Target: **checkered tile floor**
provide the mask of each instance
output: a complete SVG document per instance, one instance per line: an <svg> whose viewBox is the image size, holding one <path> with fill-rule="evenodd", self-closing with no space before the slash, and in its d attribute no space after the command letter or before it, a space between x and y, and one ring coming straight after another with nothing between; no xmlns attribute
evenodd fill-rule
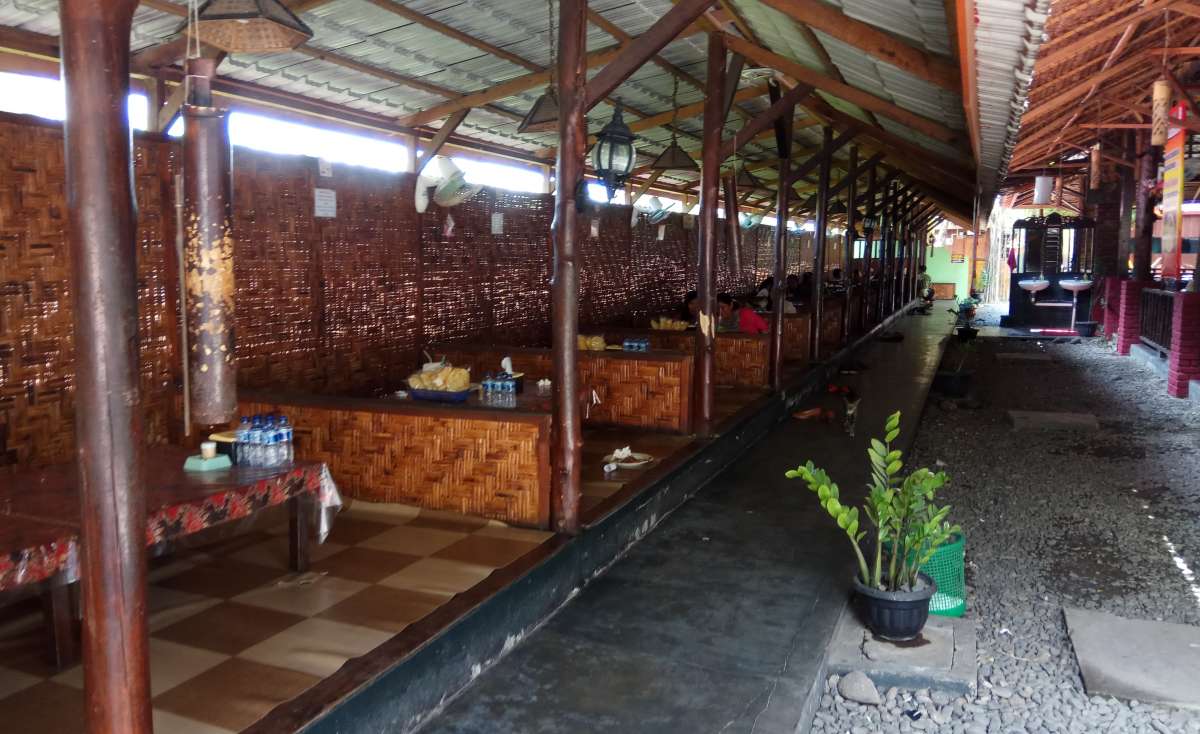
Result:
<svg viewBox="0 0 1200 734"><path fill-rule="evenodd" d="M244 535L214 547L169 559L151 571L149 595L150 654L155 731L161 734L222 734L241 730L338 669L347 660L365 654L407 626L551 538L551 533L509 527L475 518L402 506L356 503L339 515L326 544L312 547L312 573L300 576L288 572L286 527ZM40 614L4 617L0 631L0 730L44 734L83 732L82 670L78 666L56 674L46 662Z"/></svg>

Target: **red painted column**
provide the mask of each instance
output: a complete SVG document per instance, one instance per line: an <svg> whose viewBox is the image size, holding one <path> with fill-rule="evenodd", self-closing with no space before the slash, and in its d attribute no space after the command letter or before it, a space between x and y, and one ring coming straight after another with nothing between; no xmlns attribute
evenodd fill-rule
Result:
<svg viewBox="0 0 1200 734"><path fill-rule="evenodd" d="M1149 285L1144 281L1125 280L1120 283L1120 294L1117 330L1117 350L1119 355L1129 355L1131 346L1139 341L1140 333L1140 318L1141 292Z"/></svg>
<svg viewBox="0 0 1200 734"><path fill-rule="evenodd" d="M1183 292L1174 294L1174 303L1171 350L1168 360L1168 393L1174 397L1185 398L1189 396L1189 380L1200 380L1200 293Z"/></svg>

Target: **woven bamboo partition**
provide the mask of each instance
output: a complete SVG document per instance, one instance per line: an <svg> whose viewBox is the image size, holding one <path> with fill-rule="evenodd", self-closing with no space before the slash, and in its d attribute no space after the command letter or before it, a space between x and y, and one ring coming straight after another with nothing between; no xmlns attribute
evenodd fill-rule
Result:
<svg viewBox="0 0 1200 734"><path fill-rule="evenodd" d="M296 426L295 445L298 458L326 462L341 490L349 496L370 501L403 503L485 517L520 525L548 528L550 516L550 415L459 409L437 409L398 401L326 398L299 399L262 397L239 402L242 413L286 413Z"/></svg>
<svg viewBox="0 0 1200 734"><path fill-rule="evenodd" d="M834 297L826 298L822 314L821 333L821 340L824 345L840 346L843 342L843 327L842 322L845 303L844 297L839 295Z"/></svg>
<svg viewBox="0 0 1200 734"><path fill-rule="evenodd" d="M783 329L783 343L784 359L788 361L807 362L810 357L810 344L811 314L806 311L801 313L785 315Z"/></svg>
<svg viewBox="0 0 1200 734"><path fill-rule="evenodd" d="M585 422L592 424L622 425L678 432L691 431L693 363L692 354L682 352L660 352L638 353L580 351L578 361L581 390L585 393ZM550 349L496 347L490 346L436 345L431 351L456 366L469 367L475 380L490 372L496 372L503 356L511 356L515 371L525 373L526 391L534 391L537 380L552 376ZM593 389L601 401L596 405L587 405Z"/></svg>
<svg viewBox="0 0 1200 734"><path fill-rule="evenodd" d="M715 384L723 386L752 387L762 387L769 384L769 344L767 335L752 335L728 332L722 332L717 335L714 370ZM652 349L694 353L696 335L694 331L670 331L646 329L605 328L604 335L611 343L620 343L627 335L649 338Z"/></svg>
<svg viewBox="0 0 1200 734"><path fill-rule="evenodd" d="M67 209L64 190L63 143L60 126L6 118L0 121L0 272L0 463L39 465L70 460L73 452L74 435L73 412L73 314L75 305L70 286L71 261L65 233ZM168 180L172 154L165 144L138 140L134 150L134 184L139 207L137 241L141 393L144 408L145 434L150 442L166 441L171 412L174 373L177 369L175 333L174 253L161 247L164 229L173 231L173 213L163 181Z"/></svg>

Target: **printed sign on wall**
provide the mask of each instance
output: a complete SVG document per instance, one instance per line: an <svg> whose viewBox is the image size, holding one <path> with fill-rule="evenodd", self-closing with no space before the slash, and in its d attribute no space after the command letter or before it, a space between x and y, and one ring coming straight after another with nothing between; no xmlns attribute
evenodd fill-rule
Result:
<svg viewBox="0 0 1200 734"><path fill-rule="evenodd" d="M336 217L337 208L336 195L336 191L332 189L318 188L314 188L314 216L320 218L332 218Z"/></svg>

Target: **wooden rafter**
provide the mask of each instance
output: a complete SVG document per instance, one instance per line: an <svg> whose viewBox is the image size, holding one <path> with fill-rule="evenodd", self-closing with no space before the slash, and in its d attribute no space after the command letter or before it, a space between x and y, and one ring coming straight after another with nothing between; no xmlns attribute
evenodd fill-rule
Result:
<svg viewBox="0 0 1200 734"><path fill-rule="evenodd" d="M798 82L829 93L864 109L881 114L939 141L952 145L959 145L963 142L959 133L936 121L910 111L891 102L822 74L790 59L737 37L727 35L726 42L729 47L759 64L773 68L786 74Z"/></svg>
<svg viewBox="0 0 1200 734"><path fill-rule="evenodd" d="M935 85L956 93L961 91L958 70L950 63L909 44L864 22L848 17L834 6L820 0L761 0L767 5L787 15L797 22L821 31L868 54L872 57L890 64Z"/></svg>
<svg viewBox="0 0 1200 734"><path fill-rule="evenodd" d="M766 110L756 116L744 126L733 136L723 141L718 156L718 160L724 160L739 150L752 139L764 131L771 129L775 121L782 115L786 114L790 116L794 111L795 106L804 98L811 95L813 88L805 85L799 85L783 93L781 97Z"/></svg>
<svg viewBox="0 0 1200 734"><path fill-rule="evenodd" d="M398 16L477 49L531 71L541 71L542 67L509 51L477 38L393 0L366 0L372 4Z"/></svg>

